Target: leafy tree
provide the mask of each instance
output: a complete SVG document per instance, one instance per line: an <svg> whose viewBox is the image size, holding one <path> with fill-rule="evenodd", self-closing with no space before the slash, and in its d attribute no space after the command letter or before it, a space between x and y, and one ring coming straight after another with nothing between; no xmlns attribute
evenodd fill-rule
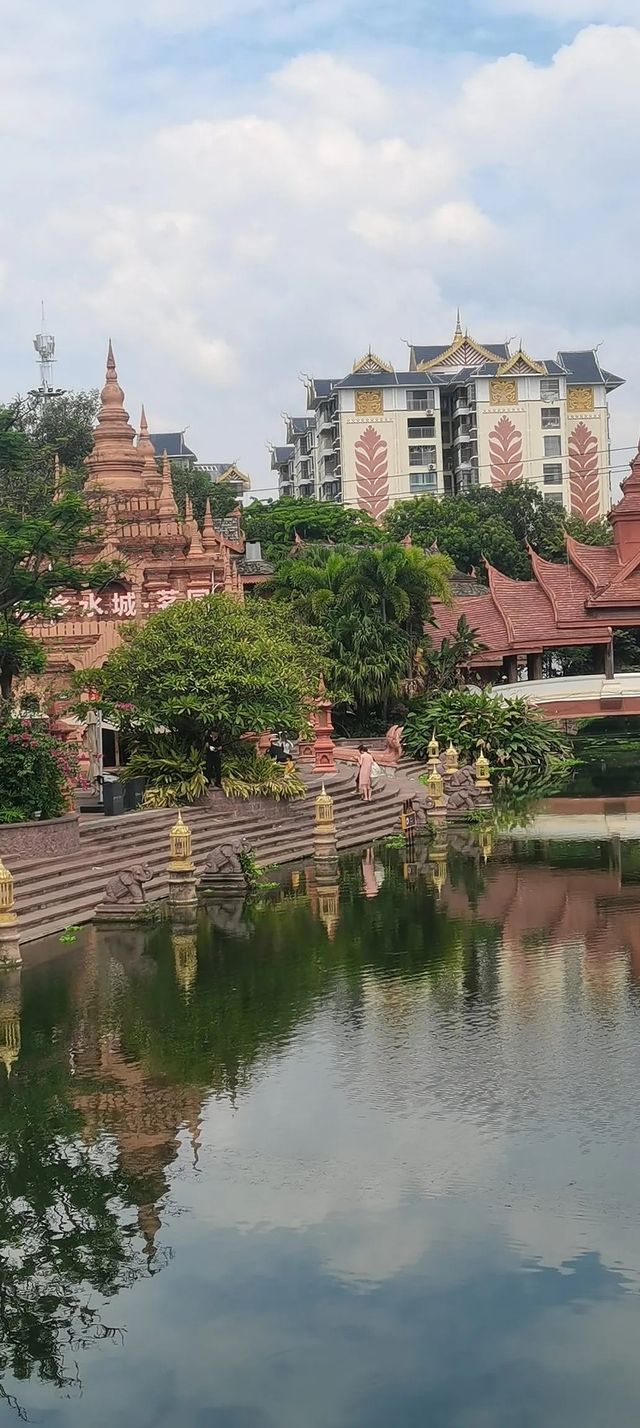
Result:
<svg viewBox="0 0 640 1428"><path fill-rule="evenodd" d="M66 591L100 586L118 572L120 563L88 562L87 552L100 542L92 508L81 492L66 486L60 494L53 493L53 459L18 427L14 413L0 408L0 698L10 700L15 678L42 670L41 646L30 635L28 625L33 618L50 619L56 615L55 597Z"/></svg>
<svg viewBox="0 0 640 1428"><path fill-rule="evenodd" d="M100 399L98 390L69 392L43 400L37 392L18 400L17 417L21 429L34 447L41 448L57 453L61 466L79 472L92 449L93 431L99 408Z"/></svg>
<svg viewBox="0 0 640 1428"><path fill-rule="evenodd" d="M180 513L184 518L186 497L191 498L195 518L200 528L203 528L207 500L209 501L213 520L221 520L239 505L239 500L236 488L232 482L228 481L213 482L206 472L195 467L186 467L183 463L173 462L170 467L174 494Z"/></svg>
<svg viewBox="0 0 640 1428"><path fill-rule="evenodd" d="M539 490L530 483L513 483L498 491L487 488L474 488L462 497L447 497L440 501L429 495L395 505L385 518L385 531L397 541L410 534L416 543L427 548L436 543L439 549L449 555L458 569L468 572L474 568L480 579L485 579L484 558L505 574L517 579L530 579L532 573L527 548L528 543L544 558L557 561L566 559L564 536L565 527L578 540L591 544L610 543L612 536L607 522L601 521L589 525L576 516L567 516L561 507L547 503Z"/></svg>
<svg viewBox="0 0 640 1428"><path fill-rule="evenodd" d="M287 558L294 546L297 534L304 542L330 542L337 545L361 546L378 544L382 538L380 528L366 513L329 502L318 502L300 498L284 498L271 502L252 501L243 511L243 527L248 540L261 542L266 558L279 562Z"/></svg>
<svg viewBox="0 0 640 1428"><path fill-rule="evenodd" d="M212 596L197 602L181 602L149 619L145 625L125 629L121 646L112 652L94 680L107 710L139 740L142 733L153 733L161 724L179 739L201 745L209 729L218 728L225 743L246 732L278 727L298 731L308 722L305 701L315 694L323 661L323 640L300 624L292 625L286 609L254 601L243 605L225 596Z"/></svg>
<svg viewBox="0 0 640 1428"><path fill-rule="evenodd" d="M466 616L462 615L458 620L454 634L443 639L439 650L418 648L414 658L414 673L411 690L415 695L428 689L443 691L462 688L466 682L471 660L486 647L477 639L477 632L469 626Z"/></svg>

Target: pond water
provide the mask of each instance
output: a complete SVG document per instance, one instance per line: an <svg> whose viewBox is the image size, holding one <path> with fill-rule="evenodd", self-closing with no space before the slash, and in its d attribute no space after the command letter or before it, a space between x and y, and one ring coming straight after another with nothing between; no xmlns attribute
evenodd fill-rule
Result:
<svg viewBox="0 0 640 1428"><path fill-rule="evenodd" d="M74 944L29 948L27 966L0 981L0 1041L12 1076L0 1072L0 1422L112 1428L114 1421L145 1428L494 1428L629 1428L640 1396L640 1238L638 1231L640 1036L640 846L500 841L492 853L469 832L406 860L401 851L383 847L343 861L338 878L297 871L248 914L229 903L204 912L196 931L85 930Z"/></svg>

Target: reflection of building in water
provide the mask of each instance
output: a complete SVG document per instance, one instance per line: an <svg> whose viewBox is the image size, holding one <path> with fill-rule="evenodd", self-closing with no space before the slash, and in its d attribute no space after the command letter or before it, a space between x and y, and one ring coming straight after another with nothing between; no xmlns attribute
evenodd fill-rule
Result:
<svg viewBox="0 0 640 1428"><path fill-rule="evenodd" d="M315 862L315 888L317 896L317 912L326 929L329 939L334 940L339 920L340 900L339 870L337 861L324 860Z"/></svg>
<svg viewBox="0 0 640 1428"><path fill-rule="evenodd" d="M20 1013L21 1009L21 973L19 967L0 970L0 1060L6 1069L7 1077L11 1075L12 1070L20 1055L21 1045Z"/></svg>
<svg viewBox="0 0 640 1428"><path fill-rule="evenodd" d="M73 1101L83 1120L84 1135L89 1144L106 1132L115 1138L121 1167L126 1173L140 1179L144 1201L138 1204L138 1222L146 1243L149 1262L156 1256L155 1238L160 1226L160 1213L168 1188L167 1169L178 1157L182 1127L189 1131L195 1164L198 1152L202 1108L206 1093L204 1088L164 1083L150 1075L143 1066L125 1058L121 1047L117 997L126 973L115 956L105 955L102 930L89 938L89 946L79 961L72 985L80 1015L70 1053L78 1088ZM143 930L134 929L134 941L125 945L137 961L147 941ZM189 972L190 956L185 956L185 965ZM81 1087L85 1076L89 1090Z"/></svg>
<svg viewBox="0 0 640 1428"><path fill-rule="evenodd" d="M630 978L640 983L640 887L620 885L619 873L614 869L554 868L543 863L519 864L493 862L485 887L475 890L473 904L463 884L447 887L444 896L447 912L453 917L476 923L492 924L501 929L502 957L500 973L503 991L527 993L522 1002L534 1006L533 990L541 997L554 996L567 987L567 978L573 977L599 1001L618 996ZM558 950L567 953L566 959L557 957ZM539 945L541 956L532 956ZM627 962L619 955L626 952Z"/></svg>

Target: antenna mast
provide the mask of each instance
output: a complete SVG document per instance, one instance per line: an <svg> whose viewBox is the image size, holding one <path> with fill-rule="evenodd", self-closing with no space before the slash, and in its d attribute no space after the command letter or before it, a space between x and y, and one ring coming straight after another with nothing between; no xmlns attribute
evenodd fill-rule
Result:
<svg viewBox="0 0 640 1428"><path fill-rule="evenodd" d="M38 357L38 365L40 373L40 380L39 395L45 399L55 395L53 381L53 368L55 360L55 338L47 332L44 310L44 303L42 303L42 329L32 341Z"/></svg>

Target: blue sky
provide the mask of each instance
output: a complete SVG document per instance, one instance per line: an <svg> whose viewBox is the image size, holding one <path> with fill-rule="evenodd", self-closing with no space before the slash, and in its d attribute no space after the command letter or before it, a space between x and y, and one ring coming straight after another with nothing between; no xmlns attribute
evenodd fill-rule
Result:
<svg viewBox="0 0 640 1428"><path fill-rule="evenodd" d="M204 460L238 459L262 491L270 481L265 443L281 437L280 413L303 405L299 373L342 374L369 344L401 367L406 339L428 343L449 336L459 302L470 330L492 340L517 335L539 357L568 346L602 344L604 362L629 380L612 404L614 445L628 447L640 428L640 364L635 319L640 297L635 159L640 121L638 0L323 0L114 0L95 14L79 0L62 0L45 10L38 0L5 0L3 52L0 56L0 128L5 192L0 221L0 376L6 397L34 381L31 344L43 297L58 343L59 379L65 386L100 384L110 335L134 420L143 399L155 428L188 427L191 443Z"/></svg>

